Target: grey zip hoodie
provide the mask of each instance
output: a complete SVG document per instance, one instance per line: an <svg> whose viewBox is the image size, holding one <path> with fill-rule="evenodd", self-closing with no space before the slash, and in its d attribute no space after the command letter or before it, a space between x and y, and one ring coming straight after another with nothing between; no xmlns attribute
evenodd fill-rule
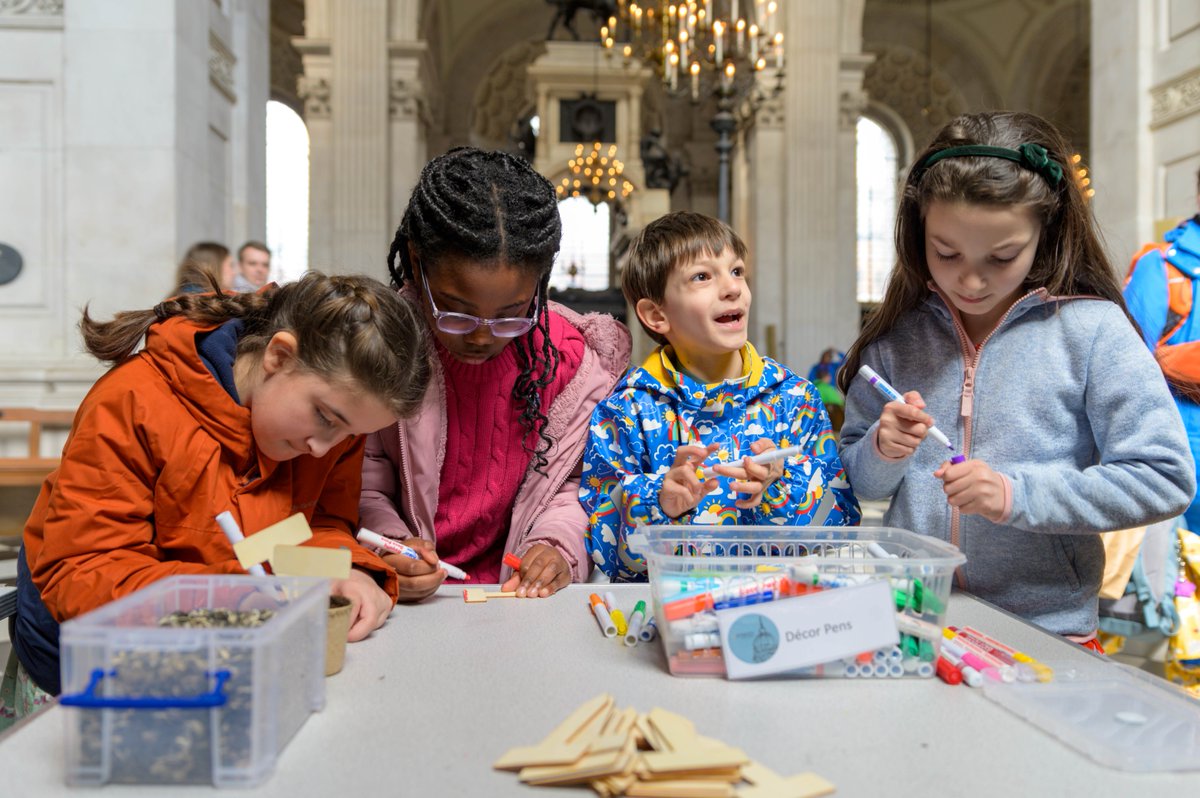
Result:
<svg viewBox="0 0 1200 798"><path fill-rule="evenodd" d="M936 292L865 350L862 359L900 392L919 391L935 424L969 457L982 460L1008 480L1011 497L1009 516L999 524L951 509L934 472L950 453L929 437L911 457L897 462L882 458L874 439L885 399L862 378L855 378L847 396L841 458L853 489L860 498L892 498L884 523L941 538L958 545L968 559L956 577L959 586L1054 633L1088 635L1097 628L1097 596L1106 559L1098 532L1140 526L1182 513L1196 491L1195 469L1181 419L1154 358L1117 304L1094 298L1055 298L1040 289L1018 300L976 351L957 316Z"/></svg>

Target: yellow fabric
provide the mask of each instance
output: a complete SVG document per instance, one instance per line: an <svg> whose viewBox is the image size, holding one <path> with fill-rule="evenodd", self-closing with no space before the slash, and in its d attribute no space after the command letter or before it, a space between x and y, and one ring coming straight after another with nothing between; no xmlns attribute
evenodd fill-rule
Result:
<svg viewBox="0 0 1200 798"><path fill-rule="evenodd" d="M641 365L641 368L666 387L670 388L677 387L678 383L675 376L680 370L673 360L674 351L668 344L655 349ZM742 360L742 379L745 379L747 385L757 385L761 380L764 369L764 361L752 344L747 341L741 350Z"/></svg>
<svg viewBox="0 0 1200 798"><path fill-rule="evenodd" d="M1140 546L1146 531L1146 527L1139 527L1106 533L1101 535L1106 557L1105 567L1099 594L1100 599L1118 599L1123 595L1130 579Z"/></svg>

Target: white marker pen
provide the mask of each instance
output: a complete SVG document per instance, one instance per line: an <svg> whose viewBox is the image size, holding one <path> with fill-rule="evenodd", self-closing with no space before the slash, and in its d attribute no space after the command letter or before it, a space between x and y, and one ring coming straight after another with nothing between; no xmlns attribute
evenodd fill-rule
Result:
<svg viewBox="0 0 1200 798"><path fill-rule="evenodd" d="M864 365L859 368L859 375L863 377L883 395L890 400L906 404L902 395L881 377L870 366ZM957 451L947 436L935 426L930 425L927 433L946 447L952 452ZM965 456L957 453L951 458L951 463L957 464L966 460Z"/></svg>
<svg viewBox="0 0 1200 798"><path fill-rule="evenodd" d="M801 454L803 446L792 446L782 449L773 449L750 457L751 462L758 464L768 464ZM715 474L714 465L701 470L698 475L703 481L712 478ZM734 466L741 464L742 459L719 464Z"/></svg>
<svg viewBox="0 0 1200 798"><path fill-rule="evenodd" d="M359 530L356 537L362 543L416 560L421 560L420 554L414 549L394 539L386 537L364 528ZM449 576L459 580L468 580L468 576L464 571L456 566L439 559L437 566Z"/></svg>
<svg viewBox="0 0 1200 798"><path fill-rule="evenodd" d="M243 540L244 536L237 522L229 511L224 511L214 518L231 544L235 546ZM268 576L261 564L253 564L247 568L248 573L257 576Z"/></svg>

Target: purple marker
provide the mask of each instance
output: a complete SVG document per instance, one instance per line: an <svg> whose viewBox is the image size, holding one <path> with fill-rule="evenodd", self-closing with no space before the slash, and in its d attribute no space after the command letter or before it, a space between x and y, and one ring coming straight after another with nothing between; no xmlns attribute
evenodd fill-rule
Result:
<svg viewBox="0 0 1200 798"><path fill-rule="evenodd" d="M859 370L859 375L864 378L882 394L890 400L906 403L901 394L881 377L870 366L864 365ZM935 426L929 426L928 433L952 452L956 452L955 448L947 436ZM964 455L955 453L950 462L956 464L963 462L967 459Z"/></svg>

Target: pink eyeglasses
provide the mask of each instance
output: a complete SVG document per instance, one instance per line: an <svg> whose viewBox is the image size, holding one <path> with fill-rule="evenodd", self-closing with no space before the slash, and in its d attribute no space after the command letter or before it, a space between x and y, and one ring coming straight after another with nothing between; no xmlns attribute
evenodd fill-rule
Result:
<svg viewBox="0 0 1200 798"><path fill-rule="evenodd" d="M453 335L467 335L482 325L488 327L493 336L504 338L514 338L523 335L535 325L538 311L538 298L536 293L532 301L532 311L530 316L487 319L464 313L439 311L433 299L426 276L422 270L421 277L437 328L442 332Z"/></svg>

